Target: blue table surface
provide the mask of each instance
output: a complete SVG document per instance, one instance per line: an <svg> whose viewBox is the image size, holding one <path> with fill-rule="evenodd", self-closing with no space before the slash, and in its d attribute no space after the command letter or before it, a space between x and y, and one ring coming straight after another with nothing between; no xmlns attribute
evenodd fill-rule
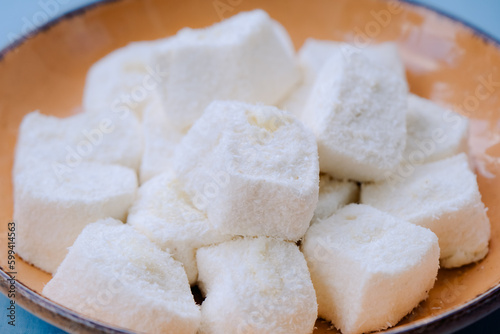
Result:
<svg viewBox="0 0 500 334"><path fill-rule="evenodd" d="M41 25L54 18L74 9L99 0L0 0L0 50L35 27ZM475 26L500 41L500 0L484 0L480 1L466 0L443 0L439 1L423 0L411 0L411 2L423 4L440 10ZM21 308L16 308L16 327L7 324L7 309L9 301L2 293L0 295L0 333L31 333L35 334L48 333L66 333L34 316ZM458 334L479 333L490 334L500 334L500 310L456 333Z"/></svg>

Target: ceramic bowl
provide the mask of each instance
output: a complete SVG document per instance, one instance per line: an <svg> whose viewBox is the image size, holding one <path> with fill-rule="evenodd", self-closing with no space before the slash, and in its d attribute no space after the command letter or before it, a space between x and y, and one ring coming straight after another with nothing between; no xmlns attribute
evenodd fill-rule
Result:
<svg viewBox="0 0 500 334"><path fill-rule="evenodd" d="M79 111L86 72L93 63L111 51L132 41L157 39L174 34L183 27L204 27L242 11L261 7L286 27L298 49L307 37L349 41L360 47L383 41L394 40L399 44L406 67L411 92L452 107L457 111L471 118L471 153L477 170L479 187L493 227L489 254L481 262L454 270L440 270L438 279L428 299L395 327L386 331L392 333L435 332L455 330L474 321L500 306L500 177L500 147L500 47L494 40L474 29L434 11L407 3L378 0L315 0L311 1L225 0L210 1L202 0L177 1L173 0L120 0L100 3L76 10L46 25L20 42L10 46L0 53L0 230L0 288L5 294L9 286L6 254L7 224L12 218L13 209L11 175L15 142L20 121L26 113L38 109L47 114L66 116ZM126 332L114 326L94 321L54 303L39 294L50 275L16 258L16 302L36 315L67 331L86 333L117 333ZM316 333L334 332L326 322L318 319Z"/></svg>

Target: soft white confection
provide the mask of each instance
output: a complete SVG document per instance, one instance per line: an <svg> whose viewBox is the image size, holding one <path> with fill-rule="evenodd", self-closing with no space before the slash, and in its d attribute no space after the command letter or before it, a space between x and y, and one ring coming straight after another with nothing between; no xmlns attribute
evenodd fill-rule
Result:
<svg viewBox="0 0 500 334"><path fill-rule="evenodd" d="M407 125L407 136L406 147L403 156L403 164L417 165L442 159L464 152L468 152L468 119L450 110L444 108L436 104L431 101L409 93L408 102Z"/></svg>
<svg viewBox="0 0 500 334"><path fill-rule="evenodd" d="M104 322L142 333L163 333L196 334L200 323L201 313L192 296L186 275L180 263L176 261L166 252L162 251L144 236L118 221L108 218L89 225L82 231L54 276L43 289L43 294L50 299L77 312Z"/></svg>
<svg viewBox="0 0 500 334"><path fill-rule="evenodd" d="M44 115L37 111L29 113L25 116L20 126L16 149L14 174L25 169L30 169L42 163L50 165L59 178L64 178L67 173L85 161L99 162L105 164L117 164L138 170L142 154L142 131L140 123L133 114L122 114L111 112L97 114L87 113L82 113L65 118L60 118Z"/></svg>
<svg viewBox="0 0 500 334"><path fill-rule="evenodd" d="M311 226L302 243L302 249L308 264L318 301L319 316L330 321L345 334L358 334L381 330L393 326L423 300L427 298L429 290L433 287L439 267L439 249L437 237L429 230L412 224L366 205L350 204L339 210L332 216Z"/></svg>
<svg viewBox="0 0 500 334"><path fill-rule="evenodd" d="M168 172L155 177L144 184L139 189L137 199L129 211L127 223L156 243L162 250L169 250L175 260L182 262L191 285L196 284L198 273L196 263L196 250L201 247L232 239L232 236L222 234L210 224L206 215L195 208L187 194L181 190L177 180Z"/></svg>
<svg viewBox="0 0 500 334"><path fill-rule="evenodd" d="M312 222L325 219L331 216L335 211L348 204L357 202L359 198L359 187L357 183L346 180L337 180L326 174L320 174L319 191L318 203L314 212L314 216Z"/></svg>
<svg viewBox="0 0 500 334"><path fill-rule="evenodd" d="M301 84L287 96L287 98L280 104L281 108L290 111L296 115L300 115L305 107L307 99L319 73L330 57L337 53L341 53L345 57L349 57L353 54L362 54L370 60L377 66L382 67L399 75L405 80L405 69L396 44L393 42L386 42L379 44L370 45L360 48L354 45L341 42L308 38L304 43L298 53L299 63L303 73L303 79Z"/></svg>
<svg viewBox="0 0 500 334"><path fill-rule="evenodd" d="M162 53L158 54L156 59L162 71L168 74L160 89L169 120L179 129L188 129L200 115L207 105L215 99L224 100L228 99L254 103L274 104L282 100L300 79L300 72L295 57L293 45L285 29L277 22L273 20L263 10L255 10L248 12L243 12L205 29L183 29L174 37L175 43L164 48Z"/></svg>
<svg viewBox="0 0 500 334"><path fill-rule="evenodd" d="M17 225L17 233L16 250L21 257L28 262L50 273L54 273L58 266L67 254L67 248L71 246L85 226L101 218L111 217L125 221L128 209L134 200L137 186L137 177L134 171L126 167L83 162L60 178L54 172L50 166L41 164L14 175L14 220Z"/></svg>
<svg viewBox="0 0 500 334"><path fill-rule="evenodd" d="M320 165L321 171L340 179L350 179L363 182L383 179L387 173L395 169L398 165L405 146L406 132L407 88L401 76L377 66L363 55L355 53L348 58L344 57L341 53L337 53L328 60L321 70L309 96L302 118L315 134L317 139Z"/></svg>
<svg viewBox="0 0 500 334"><path fill-rule="evenodd" d="M140 178L141 184L149 180L155 176L172 170L172 161L175 148L185 134L177 129L168 122L163 106L159 98L155 96L148 105L144 107L142 119L144 138L144 151L141 162L140 171Z"/></svg>
<svg viewBox="0 0 500 334"><path fill-rule="evenodd" d="M270 236L296 241L304 235L308 227L318 200L318 184L319 174L317 148L313 134L291 114L272 106L256 105L233 101L214 101L207 108L202 116L193 126L177 147L174 157L174 170L183 187L199 210L207 213L209 221L217 227L221 233L248 236Z"/></svg>
<svg viewBox="0 0 500 334"><path fill-rule="evenodd" d="M315 293L304 257L294 243L266 237L258 237L235 240L208 247L200 248L196 254L199 268L199 287L206 297L202 305L202 318L200 330L201 334L218 333L300 334L312 333L317 316L317 305Z"/></svg>
<svg viewBox="0 0 500 334"><path fill-rule="evenodd" d="M99 113L108 110L123 112L132 112L141 117L143 109L152 95L166 79L166 74L155 65L154 57L158 53L160 48L164 48L171 43L171 39L162 39L164 40L136 42L131 43L110 53L92 65L87 74L83 98L83 109L88 112Z"/></svg>
<svg viewBox="0 0 500 334"><path fill-rule="evenodd" d="M462 153L453 157L416 167L411 174L405 177L389 179L388 181L374 184L363 184L361 194L361 202L366 203L410 222L430 229L438 236L441 253L441 266L448 268L457 267L480 260L487 254L490 235L490 224L478 188L476 177L469 168L467 155Z"/></svg>

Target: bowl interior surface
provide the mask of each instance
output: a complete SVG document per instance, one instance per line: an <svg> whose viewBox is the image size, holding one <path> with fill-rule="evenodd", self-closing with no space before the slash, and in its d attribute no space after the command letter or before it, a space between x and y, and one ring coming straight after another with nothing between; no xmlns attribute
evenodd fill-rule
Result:
<svg viewBox="0 0 500 334"><path fill-rule="evenodd" d="M326 0L302 1L229 0L209 1L121 0L98 5L77 15L71 15L28 39L5 54L0 61L0 195L0 249L7 249L7 223L12 220L13 209L11 171L18 127L24 115L34 110L57 116L66 116L79 112L86 72L92 64L107 53L132 41L151 40L175 34L180 29L186 26L196 28L207 26L235 14L240 11L262 8L287 29L298 49L307 37L348 41L363 49L368 44L391 40L397 41L407 68L407 77L412 92L453 108L471 119L471 154L477 167L479 187L492 225L492 233L489 255L482 262L453 270L440 270L438 279L427 300L402 321L395 330L408 328L409 324L428 320L461 306L500 283L500 179L494 176L500 175L500 47L475 34L470 28L429 10L404 3L379 0ZM40 292L49 279L49 275L17 258L17 280L35 291ZM329 324L318 320L316 333L328 332ZM6 250L0 253L0 267L7 268Z"/></svg>

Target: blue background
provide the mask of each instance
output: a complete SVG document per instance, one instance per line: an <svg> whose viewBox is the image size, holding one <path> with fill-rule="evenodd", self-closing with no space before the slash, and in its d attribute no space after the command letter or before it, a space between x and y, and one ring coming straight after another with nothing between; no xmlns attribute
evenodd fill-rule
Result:
<svg viewBox="0 0 500 334"><path fill-rule="evenodd" d="M74 9L100 0L0 0L0 50L22 35L26 33L36 25L41 25L54 18ZM500 41L500 0L482 0L478 1L468 0L442 0L438 1L424 0L412 0L411 2L424 4L450 14L477 27ZM65 333L18 307L16 317L16 325L15 329L8 325L5 316L9 300L0 293L0 333ZM457 333L459 334L478 333L491 334L500 334L500 309L486 318Z"/></svg>

